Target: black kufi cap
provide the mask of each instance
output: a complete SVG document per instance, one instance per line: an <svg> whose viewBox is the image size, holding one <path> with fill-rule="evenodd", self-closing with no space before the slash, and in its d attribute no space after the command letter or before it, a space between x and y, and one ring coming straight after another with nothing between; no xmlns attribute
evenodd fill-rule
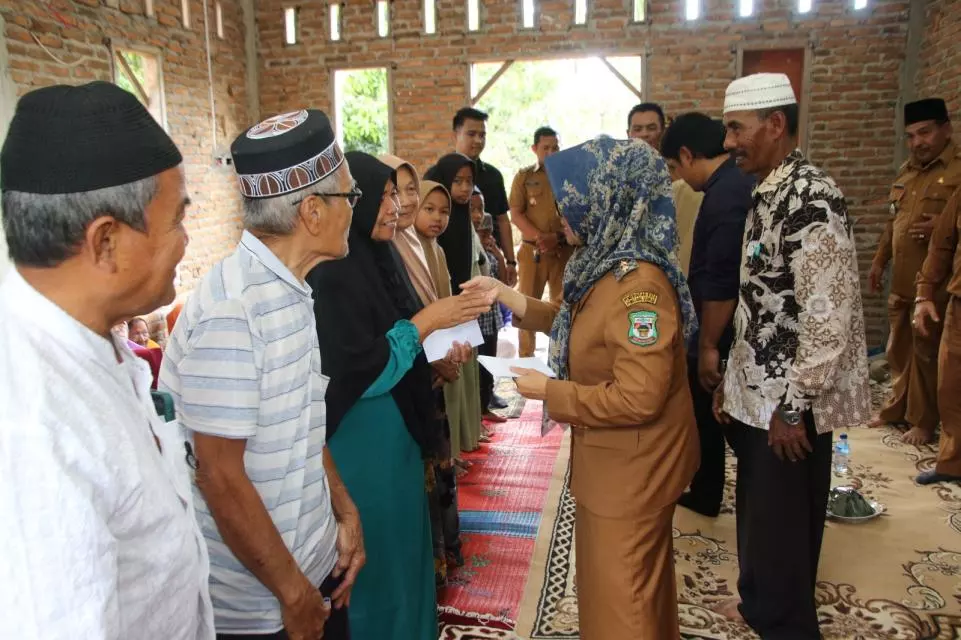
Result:
<svg viewBox="0 0 961 640"><path fill-rule="evenodd" d="M126 184L154 176L181 164L183 158L173 141L145 108L133 95L111 83L98 81L79 86L57 85L35 90L20 98L0 156L0 189L38 194L60 194L84 192Z"/></svg>
<svg viewBox="0 0 961 640"><path fill-rule="evenodd" d="M310 109L276 115L250 128L233 142L231 151L242 194L249 198L266 198L279 196L306 188L333 173L344 161L344 156L335 138L329 118L320 110Z"/></svg>
<svg viewBox="0 0 961 640"><path fill-rule="evenodd" d="M904 124L907 126L921 122L933 120L940 122L947 122L949 119L948 112L945 101L939 98L928 98L905 104L904 111Z"/></svg>

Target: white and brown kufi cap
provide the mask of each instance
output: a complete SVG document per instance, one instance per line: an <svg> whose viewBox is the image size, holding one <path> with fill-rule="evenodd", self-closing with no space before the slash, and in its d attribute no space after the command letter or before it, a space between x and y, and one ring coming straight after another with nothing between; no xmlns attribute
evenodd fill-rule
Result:
<svg viewBox="0 0 961 640"><path fill-rule="evenodd" d="M254 126L238 137L230 147L241 192L247 198L266 198L277 197L307 188L335 172L344 161L344 156L336 141L329 118L321 110L309 109L273 116Z"/></svg>
<svg viewBox="0 0 961 640"><path fill-rule="evenodd" d="M726 114L730 112L765 110L776 107L797 104L797 100L789 79L785 74L777 73L758 73L734 80L727 87L723 111Z"/></svg>

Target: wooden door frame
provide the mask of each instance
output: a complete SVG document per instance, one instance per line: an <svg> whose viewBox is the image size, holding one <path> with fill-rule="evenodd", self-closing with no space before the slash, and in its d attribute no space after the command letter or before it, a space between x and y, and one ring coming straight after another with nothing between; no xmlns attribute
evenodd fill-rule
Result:
<svg viewBox="0 0 961 640"><path fill-rule="evenodd" d="M497 82L510 66L517 62L561 60L575 59L600 58L606 62L607 57L639 57L641 66L641 85L639 98L642 102L647 100L648 90L648 61L650 54L650 49L646 47L643 51L589 50L574 52L550 52L519 56L475 56L468 59L465 65L465 95L467 104L474 107L479 101ZM475 97L474 93L472 71L474 64L488 64L491 63L500 63L504 65L488 82ZM628 85L623 77L612 74L622 82L628 89L637 94L637 89Z"/></svg>
<svg viewBox="0 0 961 640"><path fill-rule="evenodd" d="M761 42L741 43L737 44L736 61L736 78L742 77L745 52L779 50L803 50L802 86L800 90L801 103L799 113L799 121L801 133L798 143L804 153L808 154L808 143L810 132L810 122L809 118L811 97L811 80L814 44L807 40L793 39L773 40Z"/></svg>
<svg viewBox="0 0 961 640"><path fill-rule="evenodd" d="M388 130L387 135L388 153L393 154L395 149L394 138L394 90L395 86L394 73L397 67L395 63L386 64L369 64L353 66L336 66L328 68L328 88L330 105L329 118L333 127L335 138L337 137L337 131L339 126L337 108L336 74L340 71L346 72L376 69L382 69L386 70L387 90L387 104Z"/></svg>

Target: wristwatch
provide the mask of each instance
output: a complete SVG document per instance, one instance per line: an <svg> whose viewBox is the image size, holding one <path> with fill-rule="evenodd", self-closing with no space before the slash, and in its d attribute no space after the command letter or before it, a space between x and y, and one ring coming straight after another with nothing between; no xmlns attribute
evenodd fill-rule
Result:
<svg viewBox="0 0 961 640"><path fill-rule="evenodd" d="M792 427L797 426L801 423L801 414L799 411L787 408L782 405L778 407L777 414L785 423Z"/></svg>

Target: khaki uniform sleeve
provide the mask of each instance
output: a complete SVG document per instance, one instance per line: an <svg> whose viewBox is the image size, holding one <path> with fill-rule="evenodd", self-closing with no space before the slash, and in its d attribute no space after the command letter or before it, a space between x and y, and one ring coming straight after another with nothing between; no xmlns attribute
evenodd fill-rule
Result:
<svg viewBox="0 0 961 640"><path fill-rule="evenodd" d="M521 330L534 331L545 333L550 333L557 310L553 304L532 298L528 297L527 302L527 309L522 319L515 314L513 316L513 325Z"/></svg>
<svg viewBox="0 0 961 640"><path fill-rule="evenodd" d="M893 220L889 220L886 224L879 240L879 245L873 261L874 265L882 268L887 265L893 255Z"/></svg>
<svg viewBox="0 0 961 640"><path fill-rule="evenodd" d="M612 363L611 380L597 385L584 385L569 381L552 380L548 382L546 406L549 416L556 421L574 424L581 427L610 427L643 425L659 417L666 403L673 378L679 328L679 314L673 289L666 285L636 280L622 289L621 294L640 288L658 295L654 304L638 303L627 307L619 297L607 301L608 314L605 326L605 340ZM646 337L634 327L638 324L649 331ZM579 354L587 358L591 354Z"/></svg>
<svg viewBox="0 0 961 640"><path fill-rule="evenodd" d="M522 212L526 210L527 199L526 196L525 179L526 170L521 170L514 177L509 197L509 209L518 209Z"/></svg>
<svg viewBox="0 0 961 640"><path fill-rule="evenodd" d="M959 188L949 200L934 229L931 238L926 259L917 277L917 296L933 300L935 292L950 276L954 255L958 245L958 220L961 209L961 188Z"/></svg>
<svg viewBox="0 0 961 640"><path fill-rule="evenodd" d="M691 257L694 225L703 199L703 194L696 192L684 180L679 180L671 184L675 201L676 218L680 244L678 251L678 256L683 272L687 275Z"/></svg>

